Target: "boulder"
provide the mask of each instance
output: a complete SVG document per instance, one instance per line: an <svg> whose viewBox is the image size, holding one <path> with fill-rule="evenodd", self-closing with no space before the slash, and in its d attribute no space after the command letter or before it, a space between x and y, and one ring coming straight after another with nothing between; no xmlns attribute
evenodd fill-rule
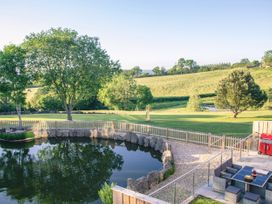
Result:
<svg viewBox="0 0 272 204"><path fill-rule="evenodd" d="M144 140L144 145L145 147L149 147L150 145L150 138L149 137L145 137Z"/></svg>
<svg viewBox="0 0 272 204"><path fill-rule="evenodd" d="M117 133L113 134L112 138L115 140L119 141L123 141L124 140L124 136L123 138L120 134L115 134Z"/></svg>
<svg viewBox="0 0 272 204"><path fill-rule="evenodd" d="M149 188L149 189L153 187L159 183L160 181L160 172L156 171L152 171L148 173L147 177Z"/></svg>
<svg viewBox="0 0 272 204"><path fill-rule="evenodd" d="M128 178L127 183L128 186L126 187L129 189L140 193L144 193L149 190L149 186L147 177L143 177L145 176L139 178L135 180L134 180L130 178Z"/></svg>
<svg viewBox="0 0 272 204"><path fill-rule="evenodd" d="M140 145L144 145L144 140L146 138L142 135L138 135L138 144Z"/></svg>
<svg viewBox="0 0 272 204"><path fill-rule="evenodd" d="M152 148L156 148L155 147L157 141L157 138L156 137L152 137L150 140L150 145L148 145Z"/></svg>
<svg viewBox="0 0 272 204"><path fill-rule="evenodd" d="M163 152L162 156L162 160L163 164L165 164L169 161L172 161L172 154L170 150L167 150Z"/></svg>
<svg viewBox="0 0 272 204"><path fill-rule="evenodd" d="M138 138L137 134L131 132L127 132L124 137L125 139L125 141L130 142L136 144L138 142Z"/></svg>
<svg viewBox="0 0 272 204"><path fill-rule="evenodd" d="M138 138L137 134L133 133L132 132L131 136L130 140L131 138L130 142L134 144L137 144L138 142Z"/></svg>
<svg viewBox="0 0 272 204"><path fill-rule="evenodd" d="M162 138L158 138L157 140L154 148L155 150L160 152L163 153L163 148L164 140Z"/></svg>

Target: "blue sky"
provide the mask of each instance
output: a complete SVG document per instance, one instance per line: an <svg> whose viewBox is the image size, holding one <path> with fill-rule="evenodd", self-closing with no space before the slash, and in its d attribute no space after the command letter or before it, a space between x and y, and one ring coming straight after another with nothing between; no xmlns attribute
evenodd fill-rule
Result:
<svg viewBox="0 0 272 204"><path fill-rule="evenodd" d="M0 5L0 48L9 43L19 43L23 41L25 35L54 27L68 27L76 30L81 34L99 37L102 47L107 50L112 58L121 62L122 67L126 69L138 65L144 69L151 69L156 66L170 67L181 57L194 59L200 64L205 64L225 62L234 62L246 57L252 60L261 58L265 50L272 49L272 0L154 0L39 0L1 0Z"/></svg>

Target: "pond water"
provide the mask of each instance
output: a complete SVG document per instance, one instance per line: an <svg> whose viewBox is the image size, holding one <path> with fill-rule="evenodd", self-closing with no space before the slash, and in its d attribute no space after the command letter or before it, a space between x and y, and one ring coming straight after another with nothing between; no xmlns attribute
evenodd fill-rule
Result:
<svg viewBox="0 0 272 204"><path fill-rule="evenodd" d="M127 182L127 178L138 178L145 175L150 171L155 170L159 170L163 167L160 159L161 155L153 150L136 145L104 140L78 139L52 139L48 140L41 140L20 144L0 143L0 203L10 204L17 203L100 203L98 199L98 191L105 182L114 182L121 186L126 187Z"/></svg>

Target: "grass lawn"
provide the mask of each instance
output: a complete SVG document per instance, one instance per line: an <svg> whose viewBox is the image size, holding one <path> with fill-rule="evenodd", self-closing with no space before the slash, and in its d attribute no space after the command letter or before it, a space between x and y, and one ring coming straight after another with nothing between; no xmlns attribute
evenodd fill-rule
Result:
<svg viewBox="0 0 272 204"><path fill-rule="evenodd" d="M189 203L192 204L221 204L220 202L216 201L213 200L205 197L199 196L191 202Z"/></svg>
<svg viewBox="0 0 272 204"><path fill-rule="evenodd" d="M152 121L150 122L145 122L145 111L96 111L96 114L73 114L73 119L76 120L90 121L97 120L114 120L127 121L135 123L150 124L150 125L188 130L204 132L208 132L219 135L233 136L244 137L250 134L252 130L252 122L258 120L272 120L272 111L248 111L239 115L237 119L232 118L231 112L188 112L176 104L172 109L168 108L152 111L151 117ZM66 120L66 114L31 114L29 115L23 115L23 120ZM14 115L0 115L0 120L16 120L18 116Z"/></svg>

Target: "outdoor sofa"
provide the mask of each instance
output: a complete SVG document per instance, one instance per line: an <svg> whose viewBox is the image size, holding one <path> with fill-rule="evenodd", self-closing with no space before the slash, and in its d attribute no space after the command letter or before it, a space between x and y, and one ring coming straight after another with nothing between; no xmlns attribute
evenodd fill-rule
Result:
<svg viewBox="0 0 272 204"><path fill-rule="evenodd" d="M225 193L225 191L226 187L230 184L231 178L234 174L238 172L242 167L242 166L235 164L233 164L233 162L232 158L223 163L218 167L214 170L213 183L213 191L219 192L221 193Z"/></svg>

